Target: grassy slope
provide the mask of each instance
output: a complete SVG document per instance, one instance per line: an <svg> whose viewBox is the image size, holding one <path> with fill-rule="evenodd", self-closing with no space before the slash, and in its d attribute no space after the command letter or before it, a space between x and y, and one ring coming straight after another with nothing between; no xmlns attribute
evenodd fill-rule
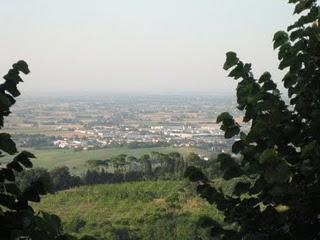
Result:
<svg viewBox="0 0 320 240"><path fill-rule="evenodd" d="M202 215L210 215L219 221L223 218L218 211L201 199L190 194L186 194L182 189L188 189L186 183L179 181L157 181L155 182L147 181L145 182L129 183L110 185L105 185L87 186L73 189L53 195L46 196L40 204L35 204L34 207L38 210L44 210L58 215L62 218L66 230L77 235L91 234L102 239L114 239L116 232L120 229L129 229L136 232L145 239L193 239L196 229L195 221ZM83 220L86 224L80 230L76 230L75 223Z"/></svg>
<svg viewBox="0 0 320 240"><path fill-rule="evenodd" d="M139 157L144 154L149 153L156 151L164 153L168 153L172 151L177 151L183 154L186 154L192 151L198 151L192 148L176 148L168 147L148 148L130 149L123 147L119 147L117 148L111 148L95 150L76 152L71 150L55 149L43 149L39 150L33 149L26 149L36 155L37 159L33 160L35 167L42 167L46 168L50 170L56 167L63 166L68 166L73 173L78 174L83 173L87 169L86 162L88 160L106 159L116 155L123 154L133 155L134 156ZM1 163L5 162L12 158L5 157L0 160L0 164Z"/></svg>

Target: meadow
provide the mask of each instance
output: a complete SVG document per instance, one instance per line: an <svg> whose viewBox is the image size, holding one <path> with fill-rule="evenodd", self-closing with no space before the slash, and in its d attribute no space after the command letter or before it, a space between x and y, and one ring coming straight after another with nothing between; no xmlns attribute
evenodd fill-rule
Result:
<svg viewBox="0 0 320 240"><path fill-rule="evenodd" d="M202 199L196 196L189 182L181 181L147 181L143 182L87 186L80 187L57 193L53 195L48 195L43 198L40 204L33 204L36 211L42 210L59 215L61 217L65 231L76 236L90 235L102 239L136 239L187 240L206 235L203 229L198 227L197 223L200 217L205 215L213 217L217 221L222 222L223 216L219 211Z"/></svg>

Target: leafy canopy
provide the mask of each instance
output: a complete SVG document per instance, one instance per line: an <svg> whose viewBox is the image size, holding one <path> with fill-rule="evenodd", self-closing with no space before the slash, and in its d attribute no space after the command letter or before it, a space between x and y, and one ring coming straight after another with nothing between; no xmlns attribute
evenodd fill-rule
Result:
<svg viewBox="0 0 320 240"><path fill-rule="evenodd" d="M33 182L26 188L22 190L17 186L16 179L16 174L22 172L27 168L32 168L33 166L31 159L36 158L32 153L25 151L18 153L15 142L11 138L10 134L6 133L0 133L0 157L5 154L14 155L13 160L4 166L0 164L0 238L4 240L18 239L49 240L71 240L76 238L63 234L62 225L59 217L54 215L43 212L36 214L28 202L40 202L40 195L47 194L47 188L44 182L40 179ZM17 101L14 99L20 95L17 85L23 81L19 73L28 74L30 71L26 62L21 60L11 66L12 67L4 77L5 82L0 85L0 128L4 127L4 118L10 114L10 108Z"/></svg>
<svg viewBox="0 0 320 240"><path fill-rule="evenodd" d="M320 218L320 184L320 71L320 10L316 0L289 0L295 7L294 14L301 14L298 20L288 27L287 31L280 31L274 34L273 47L278 50L279 69L285 71L285 75L282 81L284 86L288 91L289 105L281 98L280 92L268 71L258 78L253 75L250 64L242 62L235 52L227 52L224 69L229 71L229 76L239 81L237 88L237 108L244 112L243 122L251 122L251 127L248 133L242 132L239 125L229 113L223 113L218 117L217 122L222 123L221 128L225 133L225 138L231 138L239 134L241 138L232 145L232 152L241 156L236 158L229 154L220 154L217 159L226 180L238 179L232 196L225 195L221 190L213 188L210 181L196 169L189 169L186 173L190 180L198 183L197 192L225 213L225 225L220 225L212 220L206 220L205 227L211 229L211 235L217 239L320 239Z"/></svg>

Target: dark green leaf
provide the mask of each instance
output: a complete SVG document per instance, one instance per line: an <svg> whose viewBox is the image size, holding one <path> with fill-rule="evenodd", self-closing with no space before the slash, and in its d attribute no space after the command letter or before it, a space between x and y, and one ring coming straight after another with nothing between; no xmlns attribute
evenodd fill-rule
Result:
<svg viewBox="0 0 320 240"><path fill-rule="evenodd" d="M15 154L17 151L16 146L14 142L11 138L10 134L4 133L0 133L0 149L1 149L11 155Z"/></svg>
<svg viewBox="0 0 320 240"><path fill-rule="evenodd" d="M18 89L17 90L17 85L16 83L7 81L5 84L6 89L13 97L17 97L20 96L20 93Z"/></svg>
<svg viewBox="0 0 320 240"><path fill-rule="evenodd" d="M219 123L226 120L233 120L233 118L228 112L224 112L220 114L217 118L217 123Z"/></svg>
<svg viewBox="0 0 320 240"><path fill-rule="evenodd" d="M1 171L6 179L9 181L15 181L15 176L12 170L13 169L4 168L2 169L1 170Z"/></svg>
<svg viewBox="0 0 320 240"><path fill-rule="evenodd" d="M249 192L251 184L247 182L238 182L235 187L233 193L238 196L240 196L241 195Z"/></svg>
<svg viewBox="0 0 320 240"><path fill-rule="evenodd" d="M17 196L21 193L19 189L15 183L9 183L5 184L5 186L6 192Z"/></svg>
<svg viewBox="0 0 320 240"><path fill-rule="evenodd" d="M269 72L265 72L260 78L258 82L260 83L264 83L264 82L272 80L271 79L271 74Z"/></svg>
<svg viewBox="0 0 320 240"><path fill-rule="evenodd" d="M226 55L226 61L223 68L226 70L227 70L236 65L237 63L238 65L239 60L235 52L228 52Z"/></svg>
<svg viewBox="0 0 320 240"><path fill-rule="evenodd" d="M232 152L236 154L237 154L243 150L244 146L244 141L242 140L238 140L240 141L236 141L232 146Z"/></svg>
<svg viewBox="0 0 320 240"><path fill-rule="evenodd" d="M224 134L225 138L227 138L228 139L233 137L239 134L240 132L240 128L237 126L233 126L235 127L228 128L225 132L225 136Z"/></svg>
<svg viewBox="0 0 320 240"><path fill-rule="evenodd" d="M312 5L313 1L311 0L300 0L298 4L297 4L295 8L294 13L298 14L311 7L312 7Z"/></svg>
<svg viewBox="0 0 320 240"><path fill-rule="evenodd" d="M277 151L274 149L267 149L260 155L259 162L262 164L275 164L279 162L279 159Z"/></svg>
<svg viewBox="0 0 320 240"><path fill-rule="evenodd" d="M17 63L13 64L13 68L18 70L19 71L24 72L22 73L26 74L30 73L30 71L27 63L23 60L19 60Z"/></svg>
<svg viewBox="0 0 320 240"><path fill-rule="evenodd" d="M7 168L10 169L12 169L18 172L22 172L23 171L23 167L16 161L14 161L10 162L8 165L7 163Z"/></svg>
<svg viewBox="0 0 320 240"><path fill-rule="evenodd" d="M233 168L228 168L230 169L226 170L223 176L224 179L226 180L230 180L234 178L239 177L243 175L243 171L238 167L231 167Z"/></svg>
<svg viewBox="0 0 320 240"><path fill-rule="evenodd" d="M35 157L32 153L25 151L22 152L15 157L14 160L19 162L23 164L25 167L30 168L33 166L32 162L28 159L31 158L35 158Z"/></svg>
<svg viewBox="0 0 320 240"><path fill-rule="evenodd" d="M278 48L279 47L287 42L288 42L289 38L288 34L286 32L282 31L277 31L279 32L275 33L273 41L274 41L274 49Z"/></svg>

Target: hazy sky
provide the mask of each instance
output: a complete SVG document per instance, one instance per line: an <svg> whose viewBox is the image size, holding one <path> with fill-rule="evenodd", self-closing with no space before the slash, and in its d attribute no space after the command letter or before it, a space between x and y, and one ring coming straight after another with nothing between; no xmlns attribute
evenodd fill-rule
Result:
<svg viewBox="0 0 320 240"><path fill-rule="evenodd" d="M276 78L282 76L276 70L277 62L276 53L272 49L272 38L275 31L285 29L294 19L292 15L293 6L287 4L287 0L117 0L0 0L0 73L4 75L13 62L19 59L25 59L29 64L31 71L21 89L26 93L45 91L66 93L85 92L195 92L232 93L235 88L235 81L226 77L226 73L222 69L226 51L235 50L245 62L253 62L255 72L259 74L266 70L270 70Z"/></svg>

